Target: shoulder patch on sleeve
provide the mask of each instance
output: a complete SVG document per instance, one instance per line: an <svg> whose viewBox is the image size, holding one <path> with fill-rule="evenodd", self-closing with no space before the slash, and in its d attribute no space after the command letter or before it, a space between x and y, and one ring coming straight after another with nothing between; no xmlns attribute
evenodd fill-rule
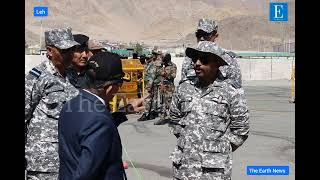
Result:
<svg viewBox="0 0 320 180"><path fill-rule="evenodd" d="M41 71L35 68L33 68L33 69L29 71L29 73L37 78L39 78L41 74Z"/></svg>
<svg viewBox="0 0 320 180"><path fill-rule="evenodd" d="M232 87L234 87L236 89L242 88L241 87L240 83L236 82L237 81L232 81L231 83Z"/></svg>

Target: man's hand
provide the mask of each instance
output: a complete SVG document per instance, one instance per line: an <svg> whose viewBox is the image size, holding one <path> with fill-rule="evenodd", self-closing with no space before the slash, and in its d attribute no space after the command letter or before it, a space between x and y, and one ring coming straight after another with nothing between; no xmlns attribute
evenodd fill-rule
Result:
<svg viewBox="0 0 320 180"><path fill-rule="evenodd" d="M128 101L128 105L131 104L131 106L129 110L128 110L130 113L143 111L145 108L145 106L143 104L145 97L138 99L133 99Z"/></svg>

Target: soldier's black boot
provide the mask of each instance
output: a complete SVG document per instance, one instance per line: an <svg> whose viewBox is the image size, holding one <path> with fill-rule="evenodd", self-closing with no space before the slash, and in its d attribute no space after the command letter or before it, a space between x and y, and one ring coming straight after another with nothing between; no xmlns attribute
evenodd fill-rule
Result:
<svg viewBox="0 0 320 180"><path fill-rule="evenodd" d="M159 119L158 121L154 122L154 125L163 125L169 122L169 119Z"/></svg>
<svg viewBox="0 0 320 180"><path fill-rule="evenodd" d="M152 118L153 117L152 119L159 117L159 116L158 112L154 111L153 110L150 114Z"/></svg>
<svg viewBox="0 0 320 180"><path fill-rule="evenodd" d="M145 121L149 120L149 119L145 113L138 119L136 120L139 121Z"/></svg>

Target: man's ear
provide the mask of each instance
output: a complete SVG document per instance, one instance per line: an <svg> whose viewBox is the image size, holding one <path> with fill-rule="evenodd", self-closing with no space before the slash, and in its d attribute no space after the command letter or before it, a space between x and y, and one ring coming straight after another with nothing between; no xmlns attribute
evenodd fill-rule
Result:
<svg viewBox="0 0 320 180"><path fill-rule="evenodd" d="M212 37L213 41L217 40L215 39L218 38L219 34L217 33Z"/></svg>
<svg viewBox="0 0 320 180"><path fill-rule="evenodd" d="M49 46L46 46L47 54L47 56L51 57L53 53L53 47Z"/></svg>

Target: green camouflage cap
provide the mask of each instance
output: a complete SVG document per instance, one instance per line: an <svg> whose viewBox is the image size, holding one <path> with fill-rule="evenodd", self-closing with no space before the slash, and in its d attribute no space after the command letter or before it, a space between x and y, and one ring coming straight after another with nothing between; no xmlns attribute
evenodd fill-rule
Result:
<svg viewBox="0 0 320 180"><path fill-rule="evenodd" d="M75 41L73 36L71 32L72 29L69 27L66 28L57 28L46 31L45 32L45 41L46 45L52 45L60 49L68 49L76 45L81 45Z"/></svg>
<svg viewBox="0 0 320 180"><path fill-rule="evenodd" d="M197 29L200 29L208 33L210 33L215 30L216 31L218 31L218 26L217 22L211 19L205 19L203 18L199 20Z"/></svg>

